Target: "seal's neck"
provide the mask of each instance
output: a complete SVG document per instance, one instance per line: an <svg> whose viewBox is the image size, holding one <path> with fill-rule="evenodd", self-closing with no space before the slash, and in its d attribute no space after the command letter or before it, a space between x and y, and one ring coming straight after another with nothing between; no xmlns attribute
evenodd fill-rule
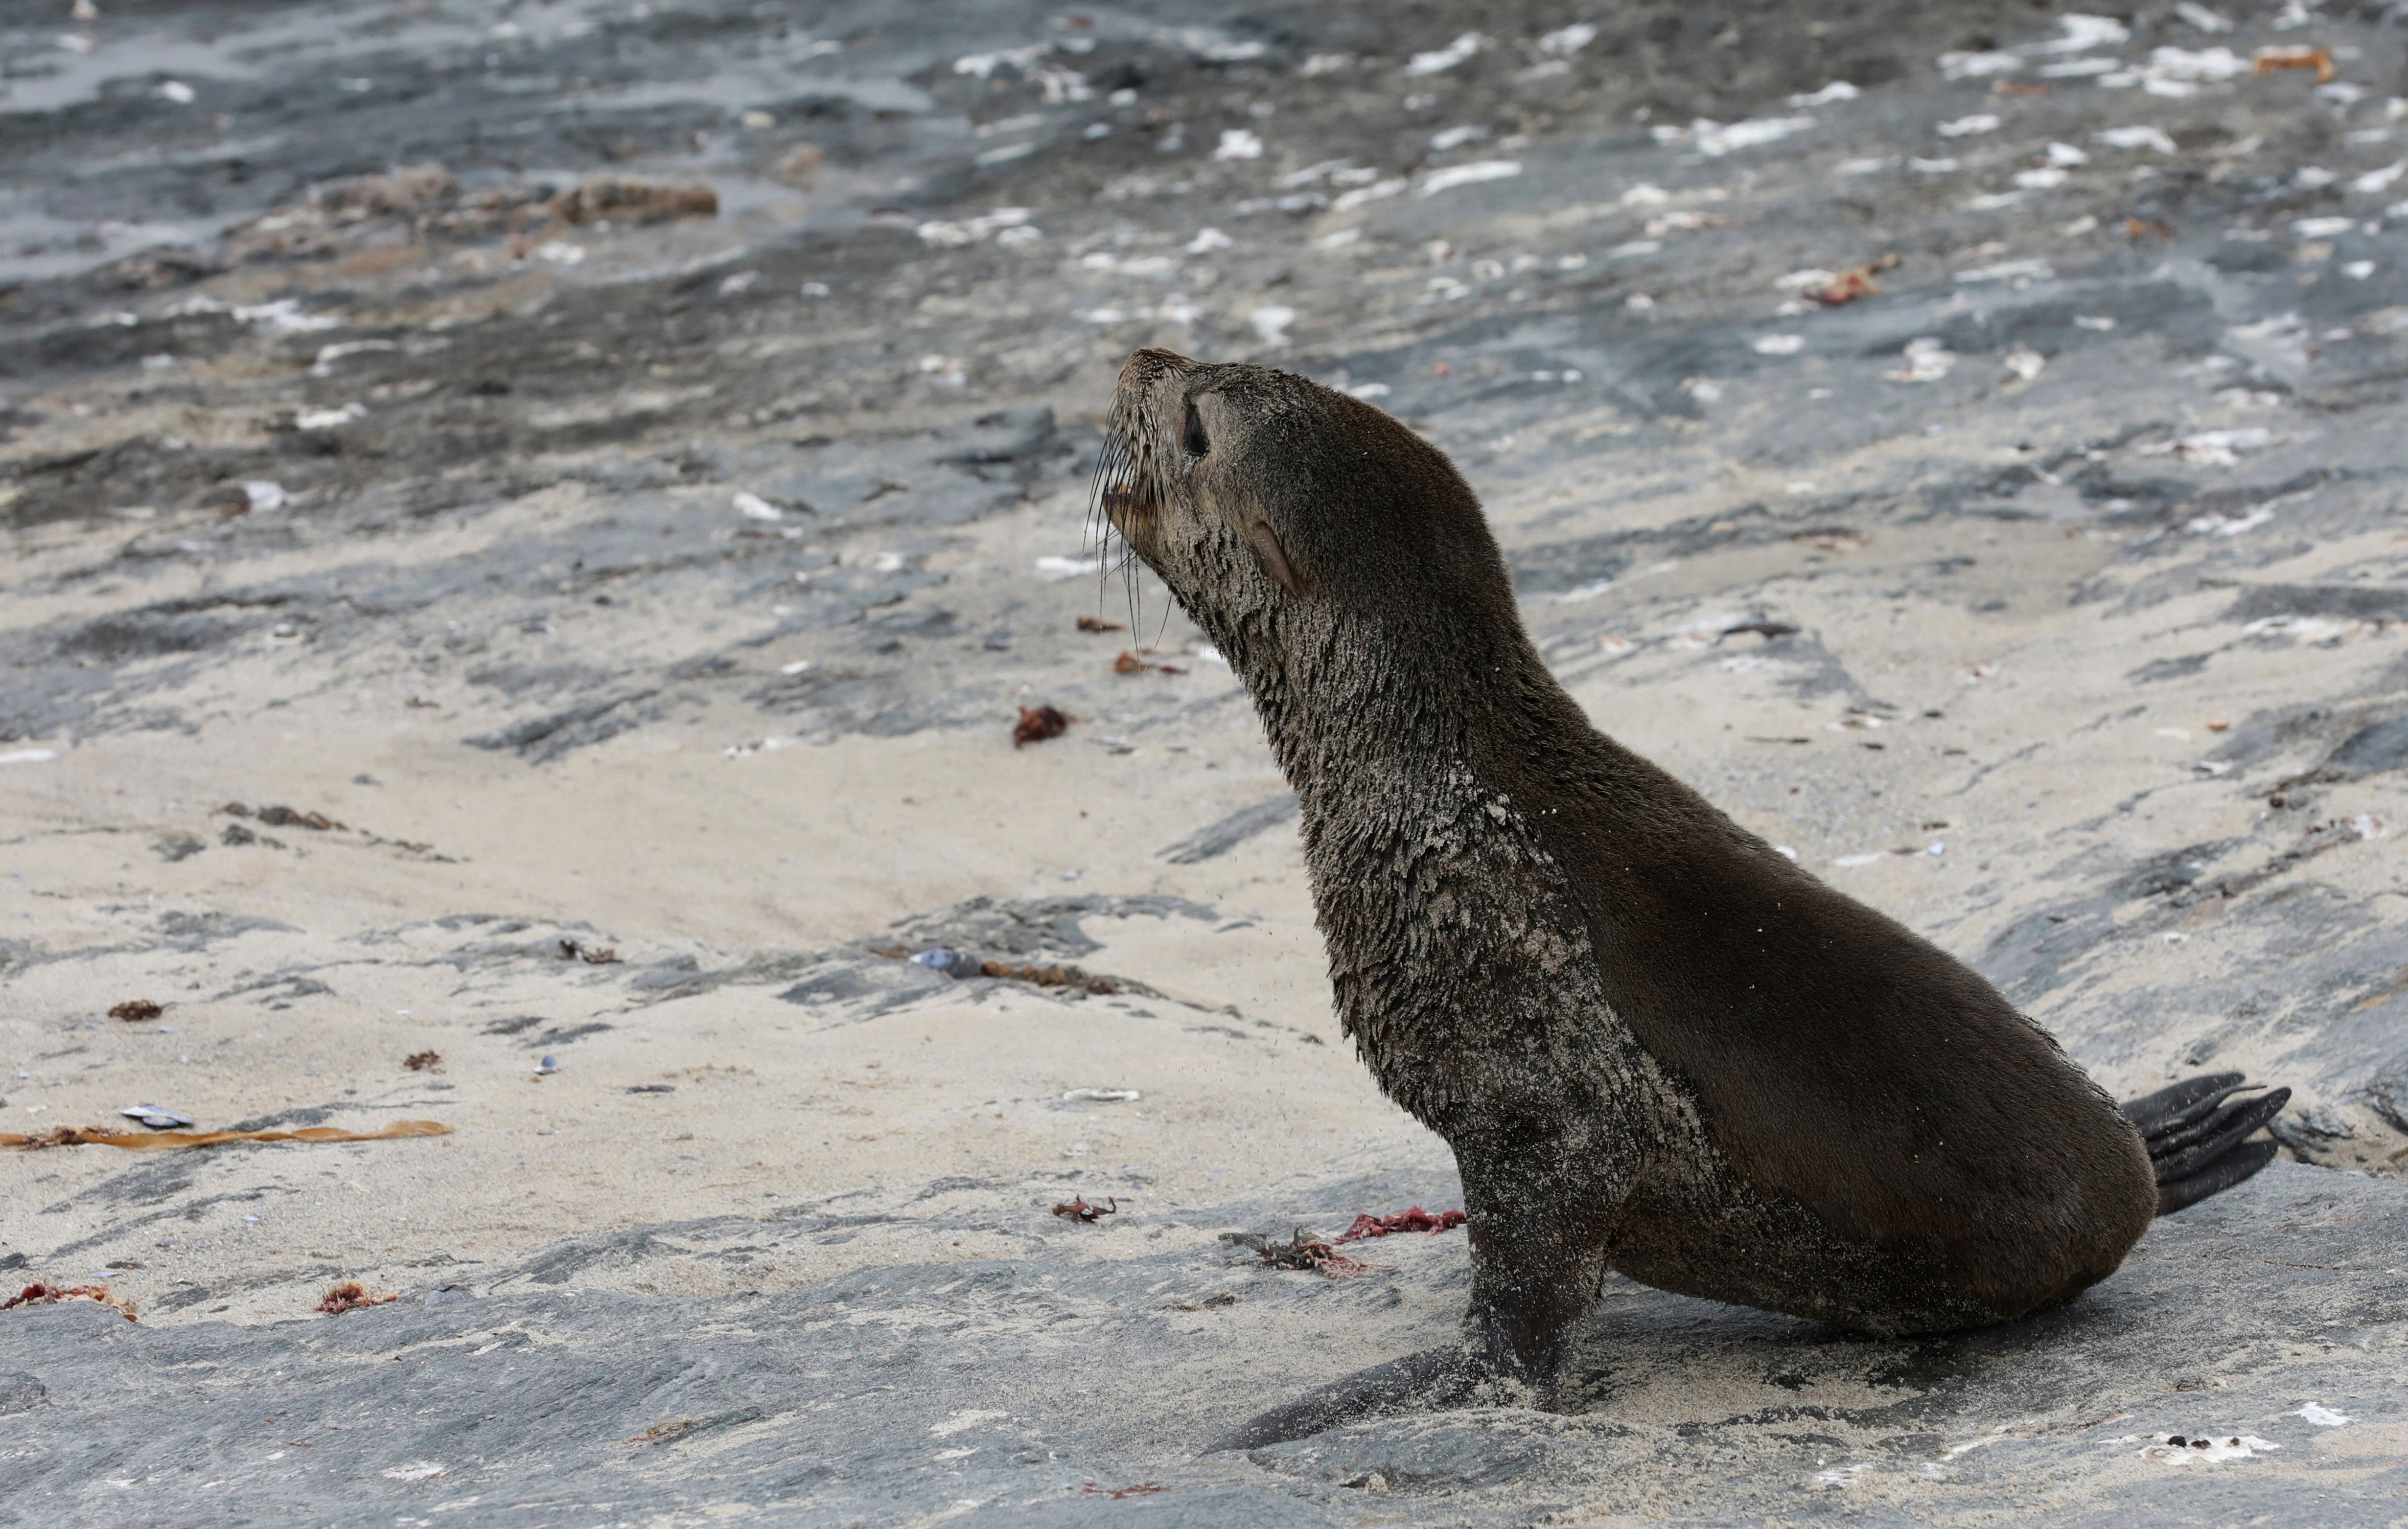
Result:
<svg viewBox="0 0 2408 1529"><path fill-rule="evenodd" d="M1435 618L1407 625L1306 606L1258 609L1207 627L1250 692L1274 753L1309 811L1386 793L1382 785L1437 780L1453 766L1493 756L1499 727L1525 731L1530 718L1554 709L1530 707L1532 678L1544 690L1562 696L1516 622L1450 622Z"/></svg>

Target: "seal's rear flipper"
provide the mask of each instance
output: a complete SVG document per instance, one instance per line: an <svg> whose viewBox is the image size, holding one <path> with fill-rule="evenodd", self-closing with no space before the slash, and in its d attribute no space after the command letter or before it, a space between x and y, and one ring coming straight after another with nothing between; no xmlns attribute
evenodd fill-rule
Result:
<svg viewBox="0 0 2408 1529"><path fill-rule="evenodd" d="M2241 1073L2220 1073L2189 1079L2121 1105L2122 1112L2142 1131L2159 1191L2158 1215L2170 1214L2251 1178L2277 1155L2274 1143L2243 1141L2279 1114L2291 1096L2287 1087L2236 1099L2230 1096L2249 1086Z"/></svg>

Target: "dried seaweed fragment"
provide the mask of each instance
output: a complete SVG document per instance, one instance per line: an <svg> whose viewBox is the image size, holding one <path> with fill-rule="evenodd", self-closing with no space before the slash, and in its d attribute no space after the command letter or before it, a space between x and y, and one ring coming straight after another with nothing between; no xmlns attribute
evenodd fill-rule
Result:
<svg viewBox="0 0 2408 1529"><path fill-rule="evenodd" d="M1430 1214L1415 1205L1405 1211L1382 1218L1360 1213L1348 1230L1333 1240L1339 1244L1406 1232L1419 1232L1434 1236L1468 1222L1467 1213L1459 1209Z"/></svg>
<svg viewBox="0 0 2408 1529"><path fill-rule="evenodd" d="M1223 1233L1220 1238L1257 1252L1266 1265L1273 1268L1318 1272L1332 1279L1354 1278L1385 1266L1372 1265L1336 1251L1332 1244L1297 1226L1287 1242L1279 1242L1273 1236L1247 1233Z"/></svg>
<svg viewBox="0 0 2408 1529"><path fill-rule="evenodd" d="M349 1311L395 1302L400 1297L393 1293L371 1293L358 1280L345 1280L330 1285L316 1308L319 1312L331 1316L339 1315Z"/></svg>
<svg viewBox="0 0 2408 1529"><path fill-rule="evenodd" d="M36 1282L23 1287L17 1295L0 1303L0 1311L23 1307L55 1305L73 1300L88 1300L114 1308L129 1322L136 1321L136 1308L134 1302L115 1296L107 1284L91 1284L64 1287Z"/></svg>
<svg viewBox="0 0 2408 1529"><path fill-rule="evenodd" d="M1021 707L1013 736L1015 750L1029 743L1045 741L1062 736L1076 719L1054 707L1048 705L1035 707Z"/></svg>

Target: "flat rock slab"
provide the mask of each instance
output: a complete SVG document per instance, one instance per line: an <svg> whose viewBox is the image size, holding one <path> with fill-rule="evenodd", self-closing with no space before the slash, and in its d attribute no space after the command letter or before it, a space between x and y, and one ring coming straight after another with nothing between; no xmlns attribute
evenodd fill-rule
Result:
<svg viewBox="0 0 2408 1529"><path fill-rule="evenodd" d="M87 1302L15 1313L0 1329L0 1411L7 1412L7 1521L385 1523L415 1516L497 1524L695 1522L749 1509L791 1523L1082 1522L1139 1514L1175 1523L1717 1522L1848 1516L1852 1521L2391 1524L2408 1490L2408 1307L2401 1299L2408 1192L2356 1176L2281 1164L2241 1190L2159 1223L2120 1273L2066 1310L1978 1334L1886 1342L1613 1282L1583 1343L1584 1394L1566 1416L1502 1407L1375 1422L1243 1455L1197 1452L1254 1408L1348 1368L1444 1339L1466 1276L1461 1236L1395 1236L1356 1250L1388 1267L1343 1282L1258 1269L1232 1250L1039 1257L867 1269L784 1294L681 1301L560 1288L390 1307L279 1326L143 1326ZM1281 1218L1262 1205L1223 1207L1219 1220L1257 1227ZM756 1249L811 1228L755 1222ZM1353 1182L1301 1202L1352 1204Z"/></svg>
<svg viewBox="0 0 2408 1529"><path fill-rule="evenodd" d="M1021 0L562 0L539 7L111 6L79 21L55 0L0 20L0 1107L11 1130L104 1122L141 1099L221 1125L447 1123L442 1138L126 1159L103 1148L0 1157L0 1276L111 1281L140 1324L87 1304L0 1314L0 1522L681 1522L735 1514L827 1524L1149 1515L1182 1523L1802 1521L2397 1523L2401 1186L2408 1148L2408 907L2392 838L2408 820L2408 546L2399 535L2408 274L2399 256L2403 35L2371 10L2155 7L2121 19L1901 0L1717 13L1686 4L1284 7L1170 0L1077 16ZM1878 1343L1616 1284L1599 1307L1571 1415L1498 1409L1373 1423L1241 1458L1197 1453L1221 1428L1310 1384L1443 1339L1464 1301L1464 1237L1388 1238L1343 1282L1259 1268L1215 1236L1456 1203L1438 1145L1376 1095L1331 1021L1293 811L1236 679L1143 576L1098 591L1088 488L1120 360L1146 344L1283 367L1377 403L1446 450L1484 500L1539 650L1588 714L1813 869L1972 963L2119 1094L2227 1066L2295 1090L2277 1132L2295 1164L2160 1226L2115 1280L2057 1316L1946 1342ZM714 193L717 216L561 222L550 198L628 175ZM304 1319L334 1279L402 1293L396 1305ZM2328 48L2339 77L2249 67L2259 49ZM1014 747L1023 703L1077 718L1061 738ZM1895 254L1876 292L1830 307L1813 294ZM1091 1226L1046 1207L1119 1194Z"/></svg>

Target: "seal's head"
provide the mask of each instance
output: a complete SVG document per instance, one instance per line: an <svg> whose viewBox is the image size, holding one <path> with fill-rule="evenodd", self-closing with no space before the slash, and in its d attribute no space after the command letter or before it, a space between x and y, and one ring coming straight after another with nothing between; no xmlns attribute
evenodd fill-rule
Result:
<svg viewBox="0 0 2408 1529"><path fill-rule="evenodd" d="M1411 647L1419 658L1475 659L1459 646L1467 632L1520 631L1509 577L1473 493L1445 456L1397 420L1361 400L1291 374L1250 364L1206 364L1164 350L1136 351L1123 367L1097 485L1100 507L1113 526L1259 693L1276 671L1290 670L1300 648L1326 647L1331 639L1389 651Z"/></svg>

